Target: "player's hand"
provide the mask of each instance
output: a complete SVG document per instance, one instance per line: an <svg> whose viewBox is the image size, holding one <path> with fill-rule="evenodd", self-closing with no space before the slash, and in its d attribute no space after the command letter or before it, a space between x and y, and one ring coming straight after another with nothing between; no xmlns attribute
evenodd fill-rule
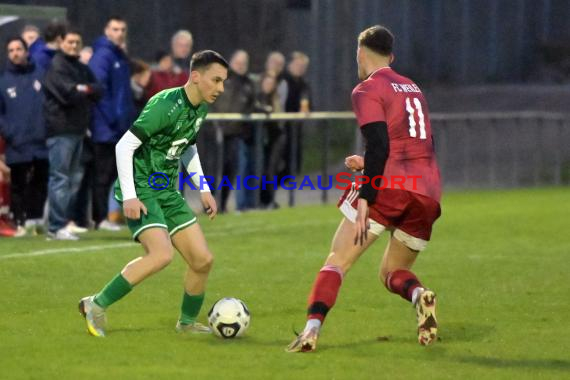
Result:
<svg viewBox="0 0 570 380"><path fill-rule="evenodd" d="M210 192L204 191L206 192L201 192L201 200L204 208L209 217L210 221L214 219L217 213L217 205L215 199Z"/></svg>
<svg viewBox="0 0 570 380"><path fill-rule="evenodd" d="M345 166L353 172L359 171L364 169L364 159L362 156L356 155L351 155L353 156L346 157L345 160Z"/></svg>
<svg viewBox="0 0 570 380"><path fill-rule="evenodd" d="M136 220L140 219L141 216L140 211L147 215L147 209L143 203L137 198L134 198L123 201L123 211L126 218Z"/></svg>
<svg viewBox="0 0 570 380"><path fill-rule="evenodd" d="M357 214L355 222L355 234L354 245L363 245L368 237L368 230L370 227L368 215L369 213L368 201L359 197L357 209Z"/></svg>
<svg viewBox="0 0 570 380"><path fill-rule="evenodd" d="M4 177L10 174L10 169L1 159L0 162L0 181L4 181Z"/></svg>

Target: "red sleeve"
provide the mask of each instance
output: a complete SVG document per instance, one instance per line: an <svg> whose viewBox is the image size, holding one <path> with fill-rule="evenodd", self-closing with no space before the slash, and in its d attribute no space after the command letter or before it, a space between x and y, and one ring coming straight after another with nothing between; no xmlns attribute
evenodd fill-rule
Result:
<svg viewBox="0 0 570 380"><path fill-rule="evenodd" d="M353 110L356 116L359 127L361 127L367 124L375 122L386 122L383 105L380 98L376 93L372 92L370 88L361 83L352 91L352 104Z"/></svg>

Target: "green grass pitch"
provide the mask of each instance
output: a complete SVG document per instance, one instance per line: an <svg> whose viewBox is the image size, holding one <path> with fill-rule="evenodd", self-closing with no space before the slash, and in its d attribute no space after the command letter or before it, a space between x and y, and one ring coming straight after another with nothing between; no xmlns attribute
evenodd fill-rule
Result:
<svg viewBox="0 0 570 380"><path fill-rule="evenodd" d="M174 330L182 292L183 263L180 256L166 269L138 286L129 296L109 309L108 338L98 339L88 336L76 306L79 298L99 290L124 264L141 253L140 246L129 243L128 234L90 233L80 242L47 242L42 238L0 239L0 379L8 379L316 379L425 379L570 378L570 257L570 192L568 188L450 193L443 198L443 217L437 222L431 243L414 268L423 283L437 291L439 303L440 341L427 349L416 344L415 315L411 305L386 291L376 277L386 238L381 239L365 254L346 277L336 307L329 315L315 354L288 354L283 350L293 337L293 328L303 328L305 303L313 280L329 250L330 240L341 217L334 206L316 206L223 216L214 221L200 220L216 259L200 321L204 321L208 309L219 297L234 296L243 299L252 312L251 328L242 339L224 341L213 336L179 335Z"/></svg>

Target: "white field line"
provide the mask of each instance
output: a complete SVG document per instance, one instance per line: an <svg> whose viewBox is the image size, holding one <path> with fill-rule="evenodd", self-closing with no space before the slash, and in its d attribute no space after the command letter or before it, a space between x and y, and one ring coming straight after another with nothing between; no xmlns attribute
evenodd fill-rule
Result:
<svg viewBox="0 0 570 380"><path fill-rule="evenodd" d="M27 252L16 253L5 255L0 255L0 260L23 258L61 254L75 254L90 253L98 251L117 248L134 247L138 247L139 244L132 242L123 242L125 243L106 244L80 247L58 248ZM239 229L228 227L218 230L214 229L212 232L206 233L206 238L210 237L225 236L229 234L234 236L242 234L279 231L292 226L281 224L268 224L260 226L250 226ZM326 224L330 224L330 221L306 221L304 222L298 222L293 225L294 227L307 226L321 226ZM331 229L331 237L334 233L334 229Z"/></svg>
<svg viewBox="0 0 570 380"><path fill-rule="evenodd" d="M35 251L28 252L16 253L5 255L0 255L0 260L19 258L25 258L50 255L61 254L82 253L98 251L116 248L132 247L136 247L138 245L132 242L126 243L107 244L79 247L57 248Z"/></svg>

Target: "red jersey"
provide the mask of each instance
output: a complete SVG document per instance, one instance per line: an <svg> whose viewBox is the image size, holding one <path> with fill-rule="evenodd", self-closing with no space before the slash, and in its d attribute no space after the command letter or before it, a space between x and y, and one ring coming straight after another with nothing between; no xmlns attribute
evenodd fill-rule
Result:
<svg viewBox="0 0 570 380"><path fill-rule="evenodd" d="M389 145L389 155L384 169L383 176L388 179L398 176L407 178L403 184L404 190L410 191L423 195L440 202L441 194L440 173L435 156L434 147L427 103L419 87L411 80L398 74L389 67L384 67L377 70L355 87L352 93L352 103L359 127L375 122L386 122L388 127ZM409 176L421 176L415 178Z"/></svg>

